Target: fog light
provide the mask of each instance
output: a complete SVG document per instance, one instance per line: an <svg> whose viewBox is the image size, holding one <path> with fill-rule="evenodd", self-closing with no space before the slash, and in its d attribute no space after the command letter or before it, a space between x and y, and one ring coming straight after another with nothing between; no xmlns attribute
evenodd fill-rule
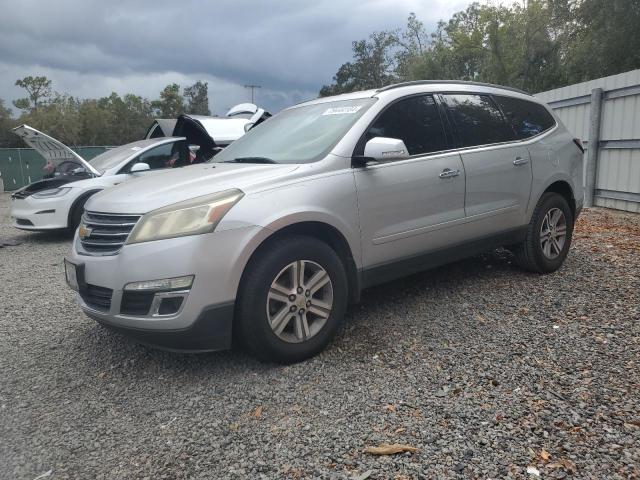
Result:
<svg viewBox="0 0 640 480"><path fill-rule="evenodd" d="M194 275L190 275L186 276L165 279L135 282L129 283L125 285L124 290L131 291L139 291L150 290L157 291L168 290L187 289L192 286Z"/></svg>

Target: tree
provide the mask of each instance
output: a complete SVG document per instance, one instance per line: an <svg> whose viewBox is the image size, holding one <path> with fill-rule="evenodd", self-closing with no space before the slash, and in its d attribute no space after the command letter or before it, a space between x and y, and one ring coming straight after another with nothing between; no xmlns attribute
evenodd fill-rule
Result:
<svg viewBox="0 0 640 480"><path fill-rule="evenodd" d="M380 86L388 81L430 79L456 79L482 81L517 87L532 92L546 90L573 83L618 73L640 67L640 36L637 29L640 24L640 2L636 0L526 0L507 6L473 3L464 10L456 13L448 20L439 22L435 31L429 37L422 23L414 14L410 14L405 29L383 32L372 35L368 41L353 42L353 60L339 67L332 85L323 87L320 92L321 96Z"/></svg>
<svg viewBox="0 0 640 480"><path fill-rule="evenodd" d="M578 82L600 77L619 73L640 67L640 2L636 0L581 0L574 11L577 26L574 33L574 40L565 53L568 71L568 83Z"/></svg>
<svg viewBox="0 0 640 480"><path fill-rule="evenodd" d="M163 118L174 118L183 113L184 113L184 99L180 92L180 86L175 83L166 86L160 93L160 99L151 102L152 107L154 108L159 116Z"/></svg>
<svg viewBox="0 0 640 480"><path fill-rule="evenodd" d="M44 76L29 76L16 80L15 85L25 89L27 92L27 97L18 99L13 102L14 106L22 110L27 110L29 111L37 109L41 105L43 101L49 98L52 92L51 87L52 82Z"/></svg>
<svg viewBox="0 0 640 480"><path fill-rule="evenodd" d="M187 113L205 115L212 115L209 109L208 88L208 82L197 81L196 83L184 89L184 96L187 103L186 108Z"/></svg>
<svg viewBox="0 0 640 480"><path fill-rule="evenodd" d="M396 61L393 48L397 45L397 38L394 32L375 32L366 40L354 41L352 45L354 61L343 64L333 78L333 84L323 86L320 92L320 96L326 96L358 90L377 88L393 83L397 77L395 73Z"/></svg>
<svg viewBox="0 0 640 480"><path fill-rule="evenodd" d="M11 129L16 126L16 122L12 117L12 112L10 108L5 107L4 100L0 98L0 148L19 146L19 138L11 133Z"/></svg>

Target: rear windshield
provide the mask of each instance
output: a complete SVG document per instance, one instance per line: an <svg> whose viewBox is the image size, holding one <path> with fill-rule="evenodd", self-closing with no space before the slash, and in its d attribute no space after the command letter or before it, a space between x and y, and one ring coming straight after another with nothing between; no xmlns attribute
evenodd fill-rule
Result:
<svg viewBox="0 0 640 480"><path fill-rule="evenodd" d="M286 110L267 120L230 145L220 153L214 157L213 162L233 161L239 158L261 157L276 163L309 163L319 160L328 154L331 150L354 124L376 100L372 98L337 101L298 107Z"/></svg>

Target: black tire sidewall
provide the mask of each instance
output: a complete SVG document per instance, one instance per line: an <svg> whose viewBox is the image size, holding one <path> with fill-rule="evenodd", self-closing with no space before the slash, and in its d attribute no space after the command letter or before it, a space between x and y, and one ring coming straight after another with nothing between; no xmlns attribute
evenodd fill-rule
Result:
<svg viewBox="0 0 640 480"><path fill-rule="evenodd" d="M321 351L331 340L337 331L345 313L348 300L348 287L345 269L338 255L326 244L316 239L297 236L275 242L259 252L249 265L241 283L237 313L241 340L257 356L263 359L283 363L290 363L306 359ZM272 282L283 268L297 260L310 260L322 266L328 272L333 288L333 305L331 313L323 329L309 340L299 343L290 343L282 340L271 330L266 311L267 295Z"/></svg>
<svg viewBox="0 0 640 480"><path fill-rule="evenodd" d="M547 193L541 200L534 219L532 235L533 251L535 261L542 271L547 272L551 272L557 270L564 262L569 252L572 239L574 224L574 220L572 212L566 200L560 195L556 193ZM567 229L565 243L562 251L559 256L554 259L547 258L544 254L540 242L540 235L542 223L546 214L553 208L557 208L561 210L565 217Z"/></svg>

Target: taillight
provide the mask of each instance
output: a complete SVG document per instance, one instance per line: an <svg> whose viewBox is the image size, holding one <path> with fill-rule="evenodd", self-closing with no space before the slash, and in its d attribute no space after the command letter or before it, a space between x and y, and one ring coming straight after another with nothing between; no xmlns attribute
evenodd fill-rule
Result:
<svg viewBox="0 0 640 480"><path fill-rule="evenodd" d="M582 141L578 138L574 138L573 141L575 145L579 148L582 153L584 153L585 150L583 146Z"/></svg>

